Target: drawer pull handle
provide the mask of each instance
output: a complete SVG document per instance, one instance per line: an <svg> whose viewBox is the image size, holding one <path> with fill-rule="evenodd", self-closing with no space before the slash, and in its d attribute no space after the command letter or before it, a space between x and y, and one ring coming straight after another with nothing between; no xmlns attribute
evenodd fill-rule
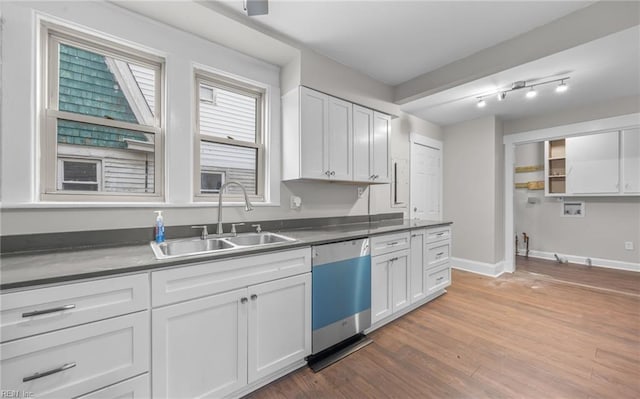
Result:
<svg viewBox="0 0 640 399"><path fill-rule="evenodd" d="M241 299L241 303L243 304L248 302L248 299L246 297L242 297Z"/></svg>
<svg viewBox="0 0 640 399"><path fill-rule="evenodd" d="M397 258L399 257L393 257L395 258L391 258L389 261L389 262L393 262L399 259Z"/></svg>
<svg viewBox="0 0 640 399"><path fill-rule="evenodd" d="M66 305L58 307L42 310L37 310L29 312L23 313L22 316L24 318L46 314L52 313L59 312L66 310L74 309L76 306L73 304L68 304L70 305Z"/></svg>
<svg viewBox="0 0 640 399"><path fill-rule="evenodd" d="M441 236L445 234L444 232L441 232L435 235L440 236Z"/></svg>
<svg viewBox="0 0 640 399"><path fill-rule="evenodd" d="M440 257L440 256L444 255L444 252L440 252L436 254L436 257Z"/></svg>
<svg viewBox="0 0 640 399"><path fill-rule="evenodd" d="M250 298L252 299L250 300L256 300L258 296L256 295L258 294L252 294Z"/></svg>
<svg viewBox="0 0 640 399"><path fill-rule="evenodd" d="M444 279L444 277L440 277L435 280L438 282Z"/></svg>
<svg viewBox="0 0 640 399"><path fill-rule="evenodd" d="M393 246L398 245L399 242L391 242L393 243L388 243L387 246Z"/></svg>
<svg viewBox="0 0 640 399"><path fill-rule="evenodd" d="M25 377L23 378L23 382L27 382L54 374L76 367L76 363L75 362L71 362L54 369L42 372L38 372L30 376Z"/></svg>

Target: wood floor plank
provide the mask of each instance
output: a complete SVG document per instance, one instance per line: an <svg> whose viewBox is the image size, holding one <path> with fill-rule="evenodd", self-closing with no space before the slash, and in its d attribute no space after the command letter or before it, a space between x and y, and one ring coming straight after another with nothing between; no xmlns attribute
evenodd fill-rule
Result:
<svg viewBox="0 0 640 399"><path fill-rule="evenodd" d="M370 334L374 342L335 364L315 374L308 368L301 369L247 396L261 399L301 398L583 398L640 398L640 295L636 294L627 280L619 288L615 282L638 277L625 274L619 278L607 271L606 288L566 282L567 270L563 270L562 279L526 270L504 275L496 279L453 270L453 284L446 294Z"/></svg>

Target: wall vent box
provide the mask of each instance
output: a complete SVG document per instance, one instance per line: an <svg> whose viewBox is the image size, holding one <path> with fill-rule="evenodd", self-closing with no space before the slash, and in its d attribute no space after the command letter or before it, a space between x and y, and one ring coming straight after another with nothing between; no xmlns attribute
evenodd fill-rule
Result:
<svg viewBox="0 0 640 399"><path fill-rule="evenodd" d="M563 202L562 207L562 216L569 217L584 217L585 211L585 202L578 202L572 201L570 202Z"/></svg>

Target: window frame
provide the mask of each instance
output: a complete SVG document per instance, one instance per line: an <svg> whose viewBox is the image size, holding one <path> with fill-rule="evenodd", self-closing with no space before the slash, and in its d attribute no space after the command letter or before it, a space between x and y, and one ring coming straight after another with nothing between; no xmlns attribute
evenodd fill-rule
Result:
<svg viewBox="0 0 640 399"><path fill-rule="evenodd" d="M257 203L266 202L265 183L267 178L266 173L267 169L265 151L266 134L265 130L266 90L251 83L239 80L198 68L194 68L194 82L195 104L193 113L195 130L194 135L194 159L193 188L195 202L216 202L220 192L212 193L203 193L201 187L201 162L200 158L202 141L218 144L256 149L256 193L248 193L250 200ZM200 133L200 85L203 83L208 86L256 98L256 138L254 142L216 137ZM230 194L224 193L223 203L244 201L242 194ZM225 182L230 181L225 178Z"/></svg>
<svg viewBox="0 0 640 399"><path fill-rule="evenodd" d="M41 80L40 86L41 98L39 103L40 111L39 127L40 153L40 200L45 201L99 202L131 202L162 201L164 197L164 143L165 121L164 113L165 103L165 72L166 62L164 58L125 44L95 36L95 34L88 33L47 21L42 21L40 27L39 76ZM57 125L59 119L136 131L145 134L154 134L154 193L144 193L76 191L58 189L59 164L56 160L69 157L64 155L58 158ZM153 125L138 124L59 110L59 44L65 44L155 70L155 101Z"/></svg>

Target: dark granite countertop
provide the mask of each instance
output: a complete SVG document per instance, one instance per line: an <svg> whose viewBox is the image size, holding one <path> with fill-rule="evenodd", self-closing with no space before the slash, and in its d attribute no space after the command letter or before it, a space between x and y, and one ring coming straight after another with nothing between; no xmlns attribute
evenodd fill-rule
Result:
<svg viewBox="0 0 640 399"><path fill-rule="evenodd" d="M0 289L5 290L67 281L140 271L153 270L171 266L235 257L340 241L391 232L448 225L452 222L416 220L390 219L376 222L355 223L330 226L274 231L296 239L298 241L248 249L239 249L210 254L160 260L156 259L149 244L128 246L107 247L49 252L26 253L3 255L0 259Z"/></svg>

